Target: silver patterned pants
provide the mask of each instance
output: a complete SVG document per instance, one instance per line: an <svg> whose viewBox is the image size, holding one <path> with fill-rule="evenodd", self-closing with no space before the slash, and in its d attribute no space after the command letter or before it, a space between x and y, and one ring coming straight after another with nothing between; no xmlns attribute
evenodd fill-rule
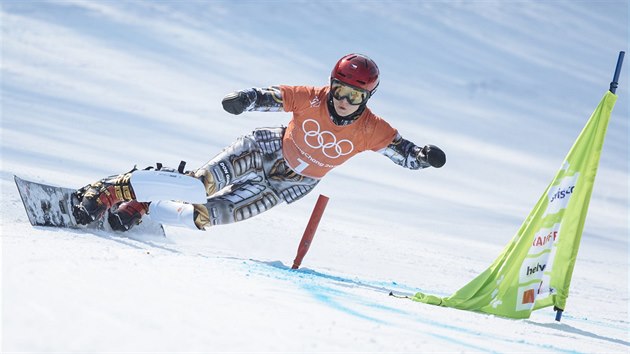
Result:
<svg viewBox="0 0 630 354"><path fill-rule="evenodd" d="M205 205L195 205L195 224L200 228L213 225L227 224L245 220L268 210L282 202L291 203L306 195L316 186L319 180L299 175L287 166L282 154L282 139L285 128L260 128L240 138L196 171L193 174L204 183L208 199Z"/></svg>

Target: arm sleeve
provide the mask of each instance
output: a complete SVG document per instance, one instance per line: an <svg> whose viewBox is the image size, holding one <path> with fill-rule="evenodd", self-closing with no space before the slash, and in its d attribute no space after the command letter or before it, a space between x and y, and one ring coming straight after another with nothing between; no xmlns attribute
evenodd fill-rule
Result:
<svg viewBox="0 0 630 354"><path fill-rule="evenodd" d="M278 112L283 110L283 103L282 92L278 86L272 86L267 88L259 88L253 89L256 91L257 97L255 102L254 111L273 112Z"/></svg>
<svg viewBox="0 0 630 354"><path fill-rule="evenodd" d="M414 170L426 168L431 166L426 162L422 161L418 158L421 148L397 134L393 141L386 147L378 151L390 159L395 163L401 166Z"/></svg>
<svg viewBox="0 0 630 354"><path fill-rule="evenodd" d="M249 103L245 111L274 112L278 112L283 110L283 102L282 93L277 85L265 88L253 88L240 91L247 96Z"/></svg>

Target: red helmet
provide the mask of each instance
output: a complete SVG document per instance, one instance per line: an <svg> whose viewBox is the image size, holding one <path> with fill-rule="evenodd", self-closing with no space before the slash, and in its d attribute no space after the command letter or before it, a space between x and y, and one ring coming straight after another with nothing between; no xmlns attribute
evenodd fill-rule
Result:
<svg viewBox="0 0 630 354"><path fill-rule="evenodd" d="M374 61L365 55L353 53L345 56L340 59L332 70L331 79L336 79L344 83L369 91L371 96L376 89L379 83L379 71L378 67Z"/></svg>

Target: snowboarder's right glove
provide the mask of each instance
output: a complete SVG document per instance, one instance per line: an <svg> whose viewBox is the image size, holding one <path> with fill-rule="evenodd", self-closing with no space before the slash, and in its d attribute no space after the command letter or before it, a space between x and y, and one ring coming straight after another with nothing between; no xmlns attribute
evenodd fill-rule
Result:
<svg viewBox="0 0 630 354"><path fill-rule="evenodd" d="M134 200L122 203L117 207L115 211L110 210L108 214L108 221L113 230L120 231L127 231L140 223L142 218L147 212L149 207L149 203L140 202Z"/></svg>
<svg viewBox="0 0 630 354"><path fill-rule="evenodd" d="M429 163L432 167L439 168L445 164L446 160L446 156L444 152L438 147L433 145L425 145L420 151L417 157L418 161Z"/></svg>
<svg viewBox="0 0 630 354"><path fill-rule="evenodd" d="M256 102L257 95L256 90L252 89L247 90L243 90L234 92L229 94L223 98L222 103L224 110L232 114L237 115L242 113L253 108Z"/></svg>

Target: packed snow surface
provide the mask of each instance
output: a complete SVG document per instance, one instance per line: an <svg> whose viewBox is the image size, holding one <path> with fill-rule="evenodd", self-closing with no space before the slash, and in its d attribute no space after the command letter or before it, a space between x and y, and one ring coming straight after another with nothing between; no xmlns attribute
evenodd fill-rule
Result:
<svg viewBox="0 0 630 354"><path fill-rule="evenodd" d="M628 87L630 62L624 67L596 181L564 318L556 323L552 309L538 310L526 321L421 304L388 296L390 290L403 295L420 291L446 297L487 268L513 236L555 174L570 147L608 87L619 50L628 50L628 1L421 2L157 1L7 1L1 2L2 60L1 202L2 292L2 352L541 352L630 352L628 305ZM444 148L449 159L443 169L405 170L377 153L363 153L329 174L309 196L289 206L282 205L247 222L200 231L169 227L165 238L139 232L124 234L31 227L12 179L13 175L75 189L103 177L160 162L175 167L183 159L191 169L203 164L235 139L257 127L287 125L288 113L246 113L235 117L221 110L221 97L237 89L275 85L326 85L335 60L350 52L366 53L380 65L381 83L369 106L417 145L434 144ZM331 197L310 250L298 271L290 270L303 231L319 193Z"/></svg>

